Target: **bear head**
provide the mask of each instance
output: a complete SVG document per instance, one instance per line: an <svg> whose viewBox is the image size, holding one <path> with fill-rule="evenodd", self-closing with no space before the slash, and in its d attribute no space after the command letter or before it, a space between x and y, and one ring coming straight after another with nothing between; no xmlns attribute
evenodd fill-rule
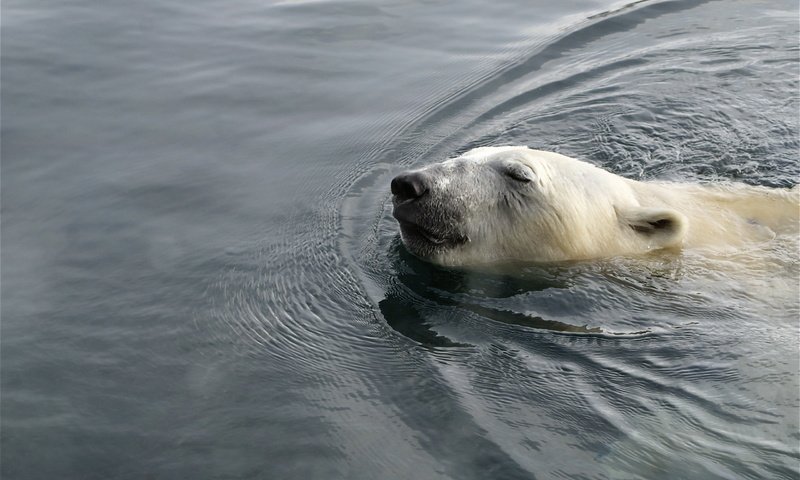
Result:
<svg viewBox="0 0 800 480"><path fill-rule="evenodd" d="M525 147L480 147L456 158L397 175L391 182L393 215L400 225L402 241L412 254L436 264L452 266L475 265L513 261L545 262L585 259L681 246L687 226L687 219L677 211L659 206L643 206L633 182L583 162L555 153L532 150Z"/></svg>

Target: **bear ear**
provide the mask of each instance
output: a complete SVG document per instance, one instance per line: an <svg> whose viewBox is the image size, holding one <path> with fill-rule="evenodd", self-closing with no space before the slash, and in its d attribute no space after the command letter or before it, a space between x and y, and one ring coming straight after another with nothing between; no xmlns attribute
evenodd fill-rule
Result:
<svg viewBox="0 0 800 480"><path fill-rule="evenodd" d="M685 216L675 210L663 208L629 207L627 208L615 208L618 217L622 223L655 244L658 248L679 247L683 242L688 225L688 221Z"/></svg>

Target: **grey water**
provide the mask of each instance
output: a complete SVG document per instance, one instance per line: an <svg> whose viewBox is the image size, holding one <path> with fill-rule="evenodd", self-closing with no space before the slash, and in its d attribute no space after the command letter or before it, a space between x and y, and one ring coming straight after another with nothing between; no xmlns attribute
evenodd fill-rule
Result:
<svg viewBox="0 0 800 480"><path fill-rule="evenodd" d="M414 2L335 0L278 2L9 0L2 5L1 131L0 476L4 479L270 479L795 478L800 477L800 271L797 234L711 257L695 252L550 265L521 265L515 275L435 268L405 252L390 214L389 180L401 170L442 160L475 146L521 144L578 157L629 178L792 187L800 177L799 8L796 1L508 1Z"/></svg>

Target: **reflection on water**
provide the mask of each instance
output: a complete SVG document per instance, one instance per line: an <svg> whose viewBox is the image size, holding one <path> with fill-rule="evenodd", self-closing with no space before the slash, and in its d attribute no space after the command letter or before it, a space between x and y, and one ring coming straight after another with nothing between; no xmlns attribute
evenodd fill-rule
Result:
<svg viewBox="0 0 800 480"><path fill-rule="evenodd" d="M516 312L505 307L493 307L482 305L481 298L504 299L518 294L566 287L566 282L553 268L551 272L544 268L533 266L515 271L515 266L508 266L509 274L497 274L465 270L443 269L414 258L396 241L393 256L398 260L393 270L397 279L396 288L387 290L386 297L378 304L388 324L401 333L421 343L437 346L447 346L458 345L433 333L426 326L423 316L408 299L412 296L439 306L454 306L461 315L470 313L484 318L509 324L560 332L583 333L603 333L599 327L576 326L557 321L547 320L539 316Z"/></svg>

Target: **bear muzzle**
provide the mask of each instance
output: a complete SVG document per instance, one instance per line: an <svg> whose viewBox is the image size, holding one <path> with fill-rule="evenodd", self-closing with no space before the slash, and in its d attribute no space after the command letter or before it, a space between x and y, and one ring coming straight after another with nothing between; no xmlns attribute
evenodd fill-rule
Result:
<svg viewBox="0 0 800 480"><path fill-rule="evenodd" d="M393 217L398 221L403 242L410 251L416 255L424 257L447 248L452 248L468 241L466 235L460 234L453 226L458 224L456 213L444 207L443 202L437 202L431 185L423 174L419 172L410 172L396 176L391 183L393 210Z"/></svg>

